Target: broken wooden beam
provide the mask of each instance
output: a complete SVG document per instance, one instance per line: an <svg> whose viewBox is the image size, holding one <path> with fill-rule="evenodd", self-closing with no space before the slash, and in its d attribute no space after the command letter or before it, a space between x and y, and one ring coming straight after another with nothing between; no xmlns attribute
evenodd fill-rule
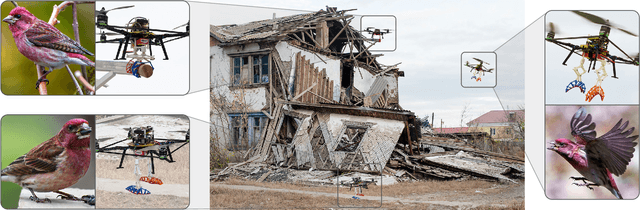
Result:
<svg viewBox="0 0 640 210"><path fill-rule="evenodd" d="M422 142L422 144L426 144L436 146L443 147L451 149L460 150L467 152L475 153L480 154L492 156L517 161L524 162L524 159L522 159L518 157L506 155L498 153L483 151L472 149L461 147L435 143L426 143Z"/></svg>

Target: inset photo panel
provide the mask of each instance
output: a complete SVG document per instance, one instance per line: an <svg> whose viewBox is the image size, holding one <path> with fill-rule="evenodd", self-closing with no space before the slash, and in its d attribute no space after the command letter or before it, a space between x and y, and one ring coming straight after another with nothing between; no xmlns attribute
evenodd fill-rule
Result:
<svg viewBox="0 0 640 210"><path fill-rule="evenodd" d="M546 104L614 104L635 105L639 103L639 64L638 60L639 44L639 17L637 11L549 11L545 16L546 31L545 36L539 38L545 40L545 98Z"/></svg>
<svg viewBox="0 0 640 210"><path fill-rule="evenodd" d="M550 199L637 199L639 192L639 158L638 133L639 123L638 106L569 106L546 106L545 124L545 182L546 196Z"/></svg>
<svg viewBox="0 0 640 210"><path fill-rule="evenodd" d="M2 184L1 201L2 207L6 209L19 208L41 208L45 209L60 208L64 209L77 208L95 208L95 155L94 151L95 139L95 121L93 115L4 115L1 120Z"/></svg>
<svg viewBox="0 0 640 210"><path fill-rule="evenodd" d="M190 11L189 4L184 1L97 1L96 5L96 17L95 34L97 57L96 65L97 75L96 90L98 95L183 95L188 93L189 89L190 61L189 46L190 42L189 33L190 28L189 21Z"/></svg>
<svg viewBox="0 0 640 210"><path fill-rule="evenodd" d="M461 55L461 83L462 87L467 88L491 88L496 87L497 82L497 56L495 52L463 52Z"/></svg>
<svg viewBox="0 0 640 210"><path fill-rule="evenodd" d="M184 115L96 115L96 122L97 151L96 160L97 165L96 178L96 208L103 209L137 208L154 209L166 208L177 209L187 208L189 204L189 185L190 177L189 164L190 122L188 117Z"/></svg>
<svg viewBox="0 0 640 210"><path fill-rule="evenodd" d="M2 22L0 26L2 34L1 48L1 89L3 94L8 95L93 95L95 82L95 25L94 2L54 1L4 1L1 6Z"/></svg>

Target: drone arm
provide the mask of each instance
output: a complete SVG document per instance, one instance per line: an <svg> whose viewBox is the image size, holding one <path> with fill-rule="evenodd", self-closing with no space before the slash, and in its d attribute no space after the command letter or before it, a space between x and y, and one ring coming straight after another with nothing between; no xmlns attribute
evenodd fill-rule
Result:
<svg viewBox="0 0 640 210"><path fill-rule="evenodd" d="M561 38L547 39L547 41L554 40L559 40L574 39L580 39L587 38L585 39L592 38L596 38L600 36L582 36L580 37L567 37Z"/></svg>
<svg viewBox="0 0 640 210"><path fill-rule="evenodd" d="M631 60L632 60L634 59L630 57L632 56L630 56L619 47L611 40L608 41L612 44L626 56Z"/></svg>

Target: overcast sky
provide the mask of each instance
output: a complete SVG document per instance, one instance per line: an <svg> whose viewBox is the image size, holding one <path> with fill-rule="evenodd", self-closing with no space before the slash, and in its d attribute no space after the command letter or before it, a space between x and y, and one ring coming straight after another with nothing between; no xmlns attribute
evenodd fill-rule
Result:
<svg viewBox="0 0 640 210"><path fill-rule="evenodd" d="M141 94L180 95L186 94L189 90L189 37L185 37L165 44L169 59L164 61L164 55L160 46L152 46L153 54L156 59L151 62L154 67L154 71L152 76L148 78L137 78L131 75L118 75L108 82L109 87L104 87L97 90L97 94L122 95L134 94L139 95ZM189 5L185 2L138 2L98 1L95 8L99 10L103 7L108 10L117 7L131 5L136 5L132 8L109 11L107 14L109 18L109 25L124 26L134 17L144 17L149 19L149 27L153 29L170 30L189 21ZM106 43L102 44L98 43L96 46L96 60L105 60L112 61L115 57L119 45L114 43ZM96 72L96 78L101 78L107 72L101 71ZM109 36L108 39L118 38L124 36ZM185 26L175 30L178 31L185 31ZM97 28L96 33L101 32ZM99 40L98 34L95 40ZM106 29L105 32L111 32Z"/></svg>
<svg viewBox="0 0 640 210"><path fill-rule="evenodd" d="M472 76L466 71L461 74L461 53L465 51L494 51L508 40L524 29L524 1L493 1L489 2L469 1L396 1L392 4L388 1L313 1L309 0L295 1L276 0L267 2L261 1L243 1L242 5L251 5L263 7L234 6L236 1L223 1L219 4L211 4L211 23L215 25L230 24L240 24L252 21L272 18L275 11L277 17L324 9L328 5L340 9L358 9L347 14L357 15L353 22L358 23L353 26L359 29L360 15L395 15L397 22L397 30L392 32L397 36L397 49L393 52L384 52L385 56L377 58L379 62L390 65L401 62L400 70L405 71L405 77L399 78L400 104L403 108L415 112L420 118L435 112L435 121L439 123L442 118L445 127L453 127L460 126L460 114L465 104L470 104L470 116L465 122L477 117L488 111L502 109L494 90L489 88L462 88L460 82L461 77L468 79ZM385 41L392 41L391 36L385 36Z"/></svg>

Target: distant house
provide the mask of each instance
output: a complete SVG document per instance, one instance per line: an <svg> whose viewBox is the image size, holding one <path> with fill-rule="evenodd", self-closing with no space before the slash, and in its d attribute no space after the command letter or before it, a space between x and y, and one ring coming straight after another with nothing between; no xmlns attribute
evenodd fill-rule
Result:
<svg viewBox="0 0 640 210"><path fill-rule="evenodd" d="M451 128L433 128L433 132L436 133L450 134L457 133L464 133L468 132L469 128L470 127L455 127Z"/></svg>
<svg viewBox="0 0 640 210"><path fill-rule="evenodd" d="M467 123L469 127L469 132L487 132L491 138L498 140L508 140L523 139L524 129L524 110L492 110Z"/></svg>

